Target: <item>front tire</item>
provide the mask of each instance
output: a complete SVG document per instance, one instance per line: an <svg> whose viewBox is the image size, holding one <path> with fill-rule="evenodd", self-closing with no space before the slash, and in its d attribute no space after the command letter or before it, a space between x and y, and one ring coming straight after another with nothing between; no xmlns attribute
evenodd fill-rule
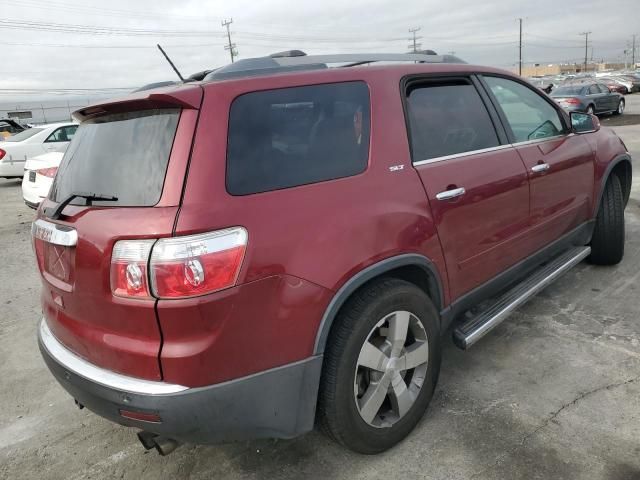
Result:
<svg viewBox="0 0 640 480"><path fill-rule="evenodd" d="M330 437L347 448L360 453L373 454L387 450L405 438L421 419L433 395L439 374L441 355L441 344L437 311L427 295L415 285L399 279L387 278L374 281L357 292L346 302L335 321L327 344L321 380L318 408L318 420L321 427Z"/></svg>
<svg viewBox="0 0 640 480"><path fill-rule="evenodd" d="M621 184L617 175L612 174L607 181L597 216L591 243L591 253L589 259L592 263L599 265L614 265L619 263L624 255L625 234L624 215L624 197Z"/></svg>
<svg viewBox="0 0 640 480"><path fill-rule="evenodd" d="M624 112L625 106L625 102L622 98L619 102L617 109L614 113L614 115L622 115Z"/></svg>

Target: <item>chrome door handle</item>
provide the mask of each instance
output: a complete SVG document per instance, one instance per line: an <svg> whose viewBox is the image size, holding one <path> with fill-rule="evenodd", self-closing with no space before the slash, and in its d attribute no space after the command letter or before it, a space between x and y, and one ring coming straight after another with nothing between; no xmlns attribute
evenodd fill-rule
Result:
<svg viewBox="0 0 640 480"><path fill-rule="evenodd" d="M441 192L436 195L436 199L443 201L443 200L447 200L461 196L465 194L466 192L465 188L461 187Z"/></svg>
<svg viewBox="0 0 640 480"><path fill-rule="evenodd" d="M549 170L550 168L549 164L545 163L541 163L543 164L538 164L532 167L531 170L532 172L537 173L543 172Z"/></svg>

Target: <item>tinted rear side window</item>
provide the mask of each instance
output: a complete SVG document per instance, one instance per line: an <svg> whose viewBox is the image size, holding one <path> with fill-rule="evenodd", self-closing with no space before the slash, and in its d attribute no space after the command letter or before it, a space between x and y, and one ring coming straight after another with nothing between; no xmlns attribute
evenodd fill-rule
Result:
<svg viewBox="0 0 640 480"><path fill-rule="evenodd" d="M368 86L362 82L340 83L298 87L249 93L236 98L231 107L229 124L226 183L228 192L234 195L243 195L280 189L356 175L364 171L368 162L370 111Z"/></svg>
<svg viewBox="0 0 640 480"><path fill-rule="evenodd" d="M411 89L407 98L407 108L411 138L412 152L414 162L498 146L499 141L490 117L479 95L474 86L465 82L458 82L454 84L428 84Z"/></svg>
<svg viewBox="0 0 640 480"><path fill-rule="evenodd" d="M87 192L119 197L117 202L94 202L98 205L119 206L153 206L160 200L170 154L179 118L179 109L157 109L107 115L83 122L77 130L66 152L51 190L50 198L58 203L74 192ZM84 200L78 199L71 203L84 204Z"/></svg>

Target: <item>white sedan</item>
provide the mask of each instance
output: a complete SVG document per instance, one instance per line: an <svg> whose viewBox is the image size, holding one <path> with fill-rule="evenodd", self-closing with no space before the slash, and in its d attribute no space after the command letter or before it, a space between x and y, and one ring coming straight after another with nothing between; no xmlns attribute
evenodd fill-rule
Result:
<svg viewBox="0 0 640 480"><path fill-rule="evenodd" d="M59 123L30 128L8 138L0 143L0 178L21 178L24 174L25 164L27 160L49 152L64 152L77 129L78 125L74 123Z"/></svg>
<svg viewBox="0 0 640 480"><path fill-rule="evenodd" d="M40 203L48 194L64 154L63 152L50 152L28 160L25 165L25 171L22 183L22 191L25 204L32 208L37 209Z"/></svg>

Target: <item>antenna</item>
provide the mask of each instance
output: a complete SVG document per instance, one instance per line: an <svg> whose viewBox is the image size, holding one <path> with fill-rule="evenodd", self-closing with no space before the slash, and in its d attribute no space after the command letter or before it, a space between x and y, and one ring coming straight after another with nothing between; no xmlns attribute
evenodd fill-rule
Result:
<svg viewBox="0 0 640 480"><path fill-rule="evenodd" d="M186 83L185 79L183 77L177 68L171 60L167 54L160 45L161 44L157 44L157 46L160 51L166 59L173 69L179 78L180 78L181 82Z"/></svg>

